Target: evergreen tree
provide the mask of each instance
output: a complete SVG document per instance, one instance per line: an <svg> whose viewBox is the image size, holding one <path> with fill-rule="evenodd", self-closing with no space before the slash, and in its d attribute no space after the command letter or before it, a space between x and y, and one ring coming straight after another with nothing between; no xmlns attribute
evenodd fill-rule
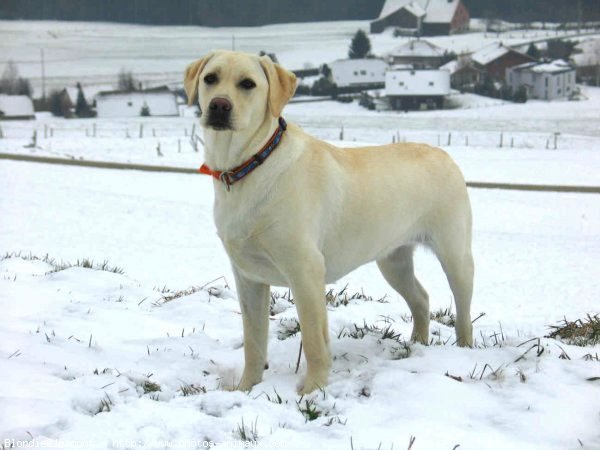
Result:
<svg viewBox="0 0 600 450"><path fill-rule="evenodd" d="M371 49L371 44L369 38L363 30L359 29L357 31L352 39L348 55L350 59L358 59L367 57L370 53Z"/></svg>
<svg viewBox="0 0 600 450"><path fill-rule="evenodd" d="M90 108L86 100L80 83L78 81L77 86L78 91L76 103L75 112L78 117L85 118L92 116Z"/></svg>
<svg viewBox="0 0 600 450"><path fill-rule="evenodd" d="M531 43L528 48L526 52L526 54L533 58L537 60L541 57L541 53L539 49L536 47L534 43Z"/></svg>

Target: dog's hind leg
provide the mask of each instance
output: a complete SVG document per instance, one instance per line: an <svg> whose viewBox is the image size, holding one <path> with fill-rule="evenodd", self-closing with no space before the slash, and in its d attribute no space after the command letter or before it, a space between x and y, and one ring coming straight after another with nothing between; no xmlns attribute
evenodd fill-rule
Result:
<svg viewBox="0 0 600 450"><path fill-rule="evenodd" d="M471 227L469 214L469 223L453 224L447 223L441 235L433 236L432 247L440 262L448 280L455 301L457 318L455 326L457 345L471 347L473 343L473 335L470 311L473 290L474 264L471 249Z"/></svg>
<svg viewBox="0 0 600 450"><path fill-rule="evenodd" d="M377 264L382 274L386 280L406 301L409 307L413 317L413 329L411 338L415 341L427 344L429 337L429 299L427 293L415 276L414 272L413 257L414 247L411 245L400 247L384 258L377 261Z"/></svg>

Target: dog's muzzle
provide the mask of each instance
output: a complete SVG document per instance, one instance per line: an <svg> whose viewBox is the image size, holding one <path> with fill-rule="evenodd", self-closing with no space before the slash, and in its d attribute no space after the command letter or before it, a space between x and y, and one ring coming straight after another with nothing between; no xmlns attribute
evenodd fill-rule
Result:
<svg viewBox="0 0 600 450"><path fill-rule="evenodd" d="M231 123L231 112L233 107L230 101L221 97L217 97L212 99L208 107L207 125L216 130L227 130L232 128Z"/></svg>

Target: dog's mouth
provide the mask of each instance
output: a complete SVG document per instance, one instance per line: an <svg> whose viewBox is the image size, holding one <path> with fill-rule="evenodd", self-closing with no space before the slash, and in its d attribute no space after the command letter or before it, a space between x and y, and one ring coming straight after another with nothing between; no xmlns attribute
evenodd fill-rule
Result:
<svg viewBox="0 0 600 450"><path fill-rule="evenodd" d="M229 118L230 117L217 117L209 115L206 122L206 126L214 130L219 131L229 130L233 130L233 127Z"/></svg>

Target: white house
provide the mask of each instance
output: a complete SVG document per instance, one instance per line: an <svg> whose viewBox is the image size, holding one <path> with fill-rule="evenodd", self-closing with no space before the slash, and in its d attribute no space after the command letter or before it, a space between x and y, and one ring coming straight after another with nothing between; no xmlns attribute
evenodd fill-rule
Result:
<svg viewBox="0 0 600 450"><path fill-rule="evenodd" d="M385 81L385 72L388 66L382 59L350 59L336 60L329 64L331 71L330 80L339 87L349 87L353 86L372 87L382 87Z"/></svg>
<svg viewBox="0 0 600 450"><path fill-rule="evenodd" d="M143 115L158 116L178 116L179 113L176 95L169 89L165 86L157 88L149 89L141 91L133 91L129 92L121 91L108 91L100 92L95 96L97 116L102 118L119 117L139 117Z"/></svg>
<svg viewBox="0 0 600 450"><path fill-rule="evenodd" d="M550 100L562 98L569 98L574 92L576 83L575 68L564 60L554 60L556 61L539 63L533 62L523 64L507 69L507 81L509 86L515 91L524 86L527 91L527 97L537 99Z"/></svg>
<svg viewBox="0 0 600 450"><path fill-rule="evenodd" d="M20 95L8 95L0 94L0 120L19 120L34 119L35 117L33 102L28 96Z"/></svg>
<svg viewBox="0 0 600 450"><path fill-rule="evenodd" d="M392 108L405 110L410 109L439 108L443 107L444 97L450 94L450 74L447 70L427 69L417 69L407 66L395 66L386 72L385 87L385 92Z"/></svg>

